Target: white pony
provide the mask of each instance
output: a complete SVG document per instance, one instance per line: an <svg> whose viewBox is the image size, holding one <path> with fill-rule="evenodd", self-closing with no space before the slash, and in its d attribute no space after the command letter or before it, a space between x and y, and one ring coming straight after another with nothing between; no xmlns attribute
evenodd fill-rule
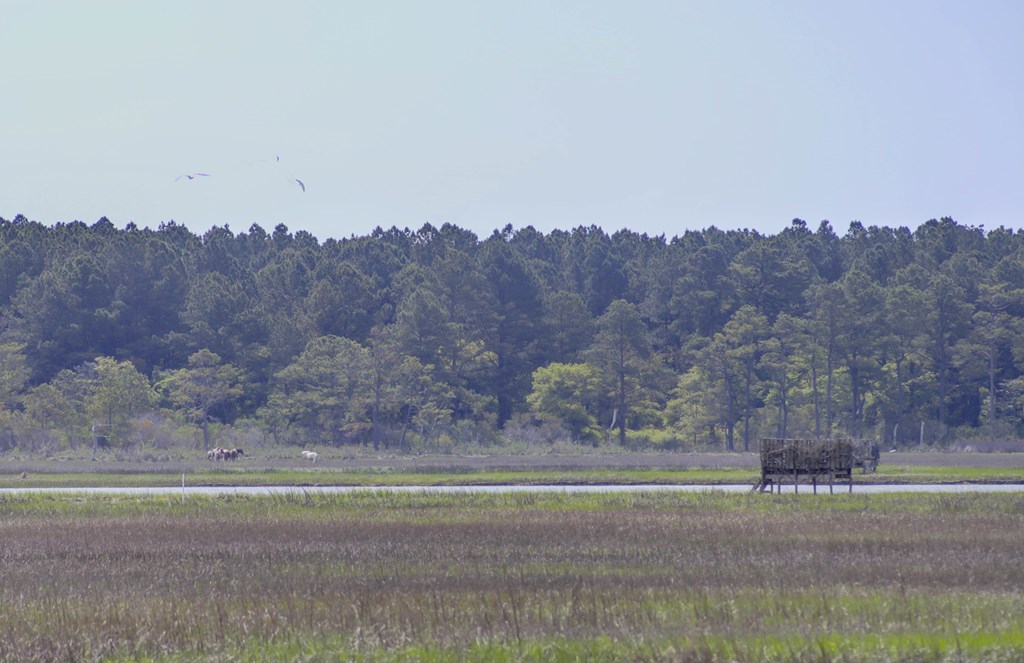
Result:
<svg viewBox="0 0 1024 663"><path fill-rule="evenodd" d="M301 453L302 457L308 460L312 463L316 462L318 458L318 453L314 451L303 450Z"/></svg>

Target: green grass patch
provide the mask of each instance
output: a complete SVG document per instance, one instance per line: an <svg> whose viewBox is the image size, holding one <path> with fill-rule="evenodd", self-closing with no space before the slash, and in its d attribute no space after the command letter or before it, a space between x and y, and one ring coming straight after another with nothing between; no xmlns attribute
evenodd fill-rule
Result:
<svg viewBox="0 0 1024 663"><path fill-rule="evenodd" d="M392 491L385 487L339 493L305 490L269 495L189 495L184 499L178 494L127 495L109 494L84 495L72 492L29 492L0 495L0 517L38 519L100 517L112 518L128 515L186 516L217 519L258 519L268 517L302 520L339 517L374 518L384 521L455 522L470 516L489 518L497 513L552 512L575 513L600 512L623 513L636 512L699 513L771 518L806 516L834 518L841 523L846 516L922 516L935 519L946 515L979 516L995 514L1020 514L1024 522L1024 493L928 493L836 494L826 499L807 494L766 495L741 493L650 491L569 493L556 491L441 494L429 491Z"/></svg>
<svg viewBox="0 0 1024 663"><path fill-rule="evenodd" d="M851 637L829 634L813 639L786 637L737 637L701 636L662 638L652 641L631 641L602 636L589 639L533 638L509 642L472 643L458 647L435 644L420 644L392 647L331 637L250 643L240 649L217 652L225 660L264 661L351 661L361 663L444 663L457 662L490 663L618 663L625 660L708 663L731 661L738 663L781 663L793 661L856 661L866 663L888 663L892 661L948 662L957 661L1013 662L1024 646L1024 634L1016 632L993 634L909 634ZM209 653L190 652L153 658L111 657L111 661L150 661L154 663L180 663L209 660Z"/></svg>
<svg viewBox="0 0 1024 663"><path fill-rule="evenodd" d="M907 466L880 465L876 474L863 476L855 474L854 481L873 482L908 483L1024 483L1024 468L992 468L958 467Z"/></svg>
<svg viewBox="0 0 1024 663"><path fill-rule="evenodd" d="M390 486L577 485L752 485L760 476L756 469L582 469L567 471L488 471L402 472L377 469L363 470L328 468L292 469L264 469L233 468L185 472L186 486L360 486L367 487ZM0 474L0 488L153 487L176 487L182 484L182 472L87 472L65 473L32 472L24 478L17 474ZM882 465L876 474L854 474L854 484L904 483L1024 483L1024 469L928 467Z"/></svg>

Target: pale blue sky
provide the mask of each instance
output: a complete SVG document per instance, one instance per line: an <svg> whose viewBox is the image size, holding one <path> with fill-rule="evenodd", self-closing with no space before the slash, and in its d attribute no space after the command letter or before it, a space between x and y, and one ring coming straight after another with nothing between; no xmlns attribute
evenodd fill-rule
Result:
<svg viewBox="0 0 1024 663"><path fill-rule="evenodd" d="M270 230L278 223L325 238L367 234L375 227L453 223L484 236L506 224L548 231L590 225L672 236L712 225L776 233L797 216L813 224L827 218L841 234L855 218L869 225L911 226L946 215L970 225L1024 227L1024 3L1015 1L809 0L604 1L236 2L210 0L61 2L0 0L0 216L10 219L19 213L45 224L108 217L116 225L155 226L172 219L200 233L217 224L242 232L255 222ZM175 180L196 171L211 177Z"/></svg>

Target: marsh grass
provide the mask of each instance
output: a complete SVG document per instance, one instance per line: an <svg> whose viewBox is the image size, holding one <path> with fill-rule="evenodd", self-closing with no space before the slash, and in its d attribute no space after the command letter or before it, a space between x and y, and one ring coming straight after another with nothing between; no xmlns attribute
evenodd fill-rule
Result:
<svg viewBox="0 0 1024 663"><path fill-rule="evenodd" d="M700 485L753 484L759 477L759 471L745 468L699 469L581 469L553 471L524 470L510 471L400 471L384 468L357 469L332 467L271 469L238 467L212 469L203 466L183 472L179 467L173 471L69 472L32 471L23 479L19 473L0 473L0 488L15 488L180 487L183 473L188 486L342 486L365 487L402 486L573 485ZM1024 483L1024 468L933 467L882 465L875 475L855 474L854 484L901 483Z"/></svg>
<svg viewBox="0 0 1024 663"><path fill-rule="evenodd" d="M362 490L344 494L292 494L263 497L88 497L32 494L0 497L0 660L361 660L370 661L531 660L860 661L1020 660L1024 655L1024 571L1018 556L1024 542L1024 497L1012 495L907 495L812 497L658 493L449 495Z"/></svg>
<svg viewBox="0 0 1024 663"><path fill-rule="evenodd" d="M283 485L306 486L344 486L367 487L394 486L524 485L746 484L752 484L759 474L747 469L644 470L586 469L566 471L424 471L416 472L370 469L309 468L299 469L262 469L232 468L212 470L206 469L185 472L186 484L193 486L276 486ZM167 487L181 485L182 472L101 472L79 472L67 473L33 472L23 479L17 474L0 474L0 488L123 487Z"/></svg>

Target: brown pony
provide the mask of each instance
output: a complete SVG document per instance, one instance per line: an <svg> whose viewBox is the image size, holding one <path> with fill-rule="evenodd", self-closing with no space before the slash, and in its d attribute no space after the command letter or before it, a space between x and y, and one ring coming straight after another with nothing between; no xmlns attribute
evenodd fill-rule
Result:
<svg viewBox="0 0 1024 663"><path fill-rule="evenodd" d="M219 460L236 460L240 456L245 456L244 452L242 448L227 449L227 448L218 447L210 450L207 454L208 460L216 461Z"/></svg>

